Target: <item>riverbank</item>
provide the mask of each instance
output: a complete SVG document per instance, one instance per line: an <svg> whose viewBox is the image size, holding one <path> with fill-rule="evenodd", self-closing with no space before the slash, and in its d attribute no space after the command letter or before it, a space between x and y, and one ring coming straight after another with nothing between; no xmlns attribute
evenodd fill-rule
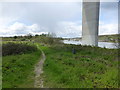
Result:
<svg viewBox="0 0 120 90"><path fill-rule="evenodd" d="M120 38L120 34L114 34L110 35L99 35L98 38L98 42L105 42L114 43L118 43L118 41ZM63 38L64 40L73 41L82 41L82 37L78 37L74 38Z"/></svg>
<svg viewBox="0 0 120 90"><path fill-rule="evenodd" d="M112 49L118 49L118 43L108 42L98 42L98 47ZM63 40L63 43L68 44L81 45L82 45L82 41L78 41L70 40Z"/></svg>
<svg viewBox="0 0 120 90"><path fill-rule="evenodd" d="M120 34L113 34L111 35L100 35L99 38L99 42L107 42L118 43L118 41L120 38Z"/></svg>

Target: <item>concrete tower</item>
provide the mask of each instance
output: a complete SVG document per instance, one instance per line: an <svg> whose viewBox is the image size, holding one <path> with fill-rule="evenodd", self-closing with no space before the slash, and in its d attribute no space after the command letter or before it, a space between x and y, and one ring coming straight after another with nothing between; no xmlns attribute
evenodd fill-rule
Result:
<svg viewBox="0 0 120 90"><path fill-rule="evenodd" d="M82 43L83 45L87 45L98 46L98 35L99 21L99 12L100 0L93 0L96 2L86 2L86 0L83 0L83 4L82 19Z"/></svg>

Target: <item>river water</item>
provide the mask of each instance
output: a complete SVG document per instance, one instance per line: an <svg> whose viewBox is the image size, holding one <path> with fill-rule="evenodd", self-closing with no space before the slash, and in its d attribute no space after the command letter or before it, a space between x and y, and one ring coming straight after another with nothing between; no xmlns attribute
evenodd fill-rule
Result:
<svg viewBox="0 0 120 90"><path fill-rule="evenodd" d="M100 47L105 48L103 47L107 48L112 49L117 49L118 47L118 43L105 42L98 42L98 47ZM63 40L64 43L67 44L73 44L78 45L83 43L80 41L67 40Z"/></svg>

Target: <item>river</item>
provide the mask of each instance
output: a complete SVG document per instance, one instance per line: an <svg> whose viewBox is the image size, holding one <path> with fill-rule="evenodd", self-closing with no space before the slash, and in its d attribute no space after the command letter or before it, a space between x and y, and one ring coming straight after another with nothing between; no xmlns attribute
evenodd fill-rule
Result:
<svg viewBox="0 0 120 90"><path fill-rule="evenodd" d="M107 48L112 49L117 49L118 47L118 43L106 42L98 42L98 47L100 47L105 48L103 47ZM78 45L83 43L80 41L67 40L63 40L64 43L67 44L73 44Z"/></svg>

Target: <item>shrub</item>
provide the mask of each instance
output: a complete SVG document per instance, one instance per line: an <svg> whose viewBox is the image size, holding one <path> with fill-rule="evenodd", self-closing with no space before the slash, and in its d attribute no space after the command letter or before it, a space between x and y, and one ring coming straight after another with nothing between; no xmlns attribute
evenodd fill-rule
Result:
<svg viewBox="0 0 120 90"><path fill-rule="evenodd" d="M14 39L17 39L17 36L14 36Z"/></svg>
<svg viewBox="0 0 120 90"><path fill-rule="evenodd" d="M21 41L26 41L28 39L22 38Z"/></svg>
<svg viewBox="0 0 120 90"><path fill-rule="evenodd" d="M4 56L8 55L12 55L15 54L13 55L18 54L22 54L32 52L37 51L37 47L33 45L29 45L26 43L16 43L8 42L10 43L3 44L2 47L2 55Z"/></svg>

